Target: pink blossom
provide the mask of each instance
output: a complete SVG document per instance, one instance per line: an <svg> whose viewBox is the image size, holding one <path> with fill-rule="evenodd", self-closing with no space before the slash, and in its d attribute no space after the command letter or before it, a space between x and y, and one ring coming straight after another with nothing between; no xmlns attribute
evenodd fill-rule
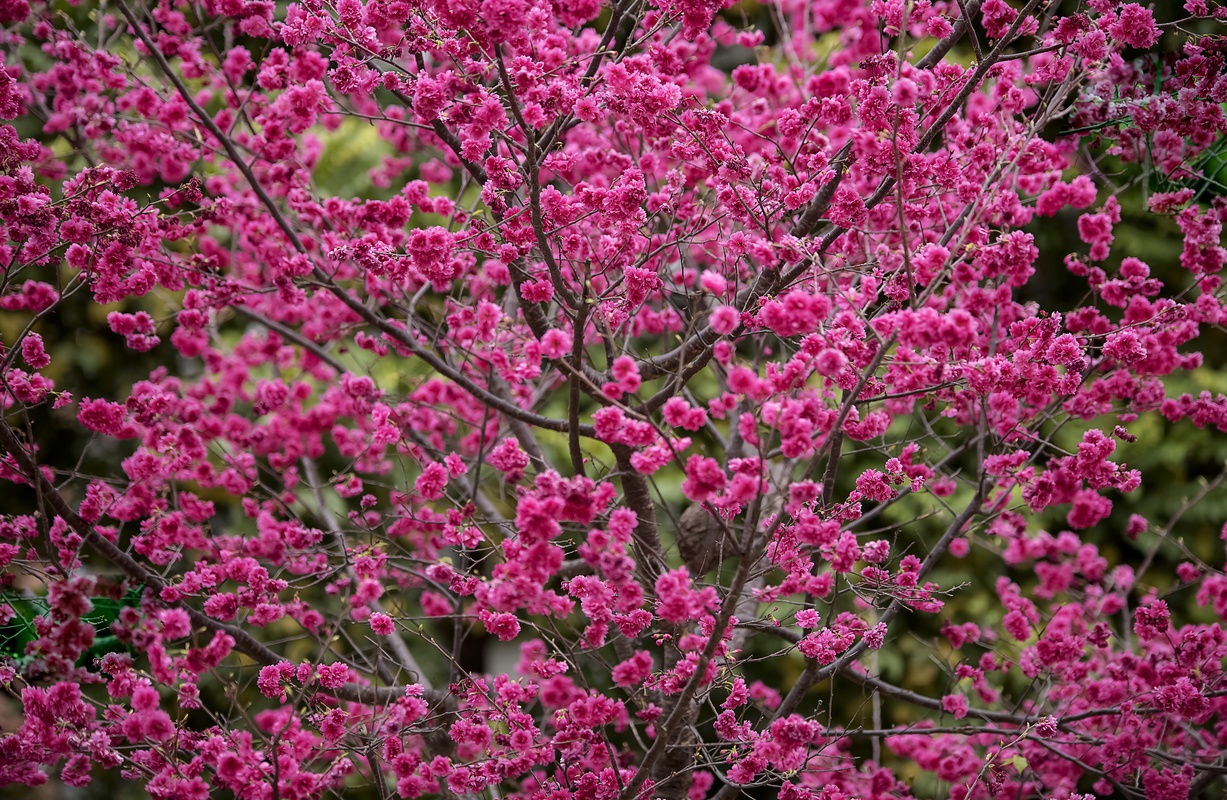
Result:
<svg viewBox="0 0 1227 800"><path fill-rule="evenodd" d="M713 310L710 320L713 330L722 335L726 336L734 332L740 324L740 316L736 309L729 306L720 306Z"/></svg>
<svg viewBox="0 0 1227 800"><path fill-rule="evenodd" d="M22 340L22 356L26 363L33 369L41 369L47 366L51 359L45 351L42 337L35 333L29 333Z"/></svg>
<svg viewBox="0 0 1227 800"><path fill-rule="evenodd" d="M415 489L425 500L436 500L442 498L448 479L448 471L444 465L437 463L431 463L425 467L415 482Z"/></svg>
<svg viewBox="0 0 1227 800"><path fill-rule="evenodd" d="M941 700L942 709L947 713L953 715L955 719L961 719L967 716L969 706L966 696L959 694L954 694L950 695L945 695Z"/></svg>
<svg viewBox="0 0 1227 800"><path fill-rule="evenodd" d="M639 650L632 657L616 665L613 670L612 677L615 684L621 686L635 686L643 683L654 668L651 656L648 652Z"/></svg>
<svg viewBox="0 0 1227 800"><path fill-rule="evenodd" d="M520 633L520 624L514 615L506 613L493 613L482 611L481 615L482 621L488 631L502 641L508 641L513 639Z"/></svg>
<svg viewBox="0 0 1227 800"><path fill-rule="evenodd" d="M830 218L836 224L846 227L854 227L864 223L867 217L867 211L863 200L855 190L847 186L841 186L836 191L831 205Z"/></svg>
<svg viewBox="0 0 1227 800"><path fill-rule="evenodd" d="M1110 34L1116 39L1136 48L1144 48L1149 47L1157 41L1161 34L1155 22L1151 11L1135 3L1127 3L1119 9L1117 19L1109 27Z"/></svg>
<svg viewBox="0 0 1227 800"><path fill-rule="evenodd" d="M348 669L344 664L338 663L327 665L320 665L317 669L318 679L321 685L327 688L337 688L345 684L348 676Z"/></svg>
<svg viewBox="0 0 1227 800"><path fill-rule="evenodd" d="M864 638L869 648L875 650L879 650L884 646L887 629L885 623L880 622L865 632Z"/></svg>
<svg viewBox="0 0 1227 800"><path fill-rule="evenodd" d="M1168 624L1170 617L1166 603L1161 600L1156 600L1148 605L1138 607L1135 613L1134 632L1141 638L1145 640L1158 638L1167 634Z"/></svg>
<svg viewBox="0 0 1227 800"><path fill-rule="evenodd" d="M77 417L83 425L94 431L110 435L117 435L122 432L124 423L124 414L123 407L102 399L94 400L85 397L81 402L81 409Z"/></svg>
<svg viewBox="0 0 1227 800"><path fill-rule="evenodd" d="M283 703L286 699L286 693L283 684L293 673L292 665L287 662L282 662L275 665L268 665L260 669L257 685L263 695L270 698L280 698Z"/></svg>

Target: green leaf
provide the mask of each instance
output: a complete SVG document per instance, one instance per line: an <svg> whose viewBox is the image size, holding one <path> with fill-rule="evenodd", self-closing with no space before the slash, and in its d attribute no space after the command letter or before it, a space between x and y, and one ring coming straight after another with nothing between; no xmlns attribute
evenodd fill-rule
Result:
<svg viewBox="0 0 1227 800"><path fill-rule="evenodd" d="M6 604L13 609L14 615L12 619L0 626L0 658L9 658L20 661L26 658L26 646L38 638L34 620L50 615L50 608L45 598L4 592L0 597L0 604ZM95 629L95 642L82 656L77 665L91 667L94 659L111 652L134 652L131 648L118 640L112 633L111 626L118 618L124 607L137 607L146 587L139 585L130 590L119 600L106 597L90 597L92 609L80 618Z"/></svg>
<svg viewBox="0 0 1227 800"><path fill-rule="evenodd" d="M1027 760L1022 754L1016 755L1012 758L1011 762L1019 774L1025 771L1028 766Z"/></svg>
<svg viewBox="0 0 1227 800"><path fill-rule="evenodd" d="M82 655L76 665L89 669L94 666L94 660L102 657L110 653L122 653L135 654L135 650L131 645L123 643L113 635L96 638L93 644Z"/></svg>
<svg viewBox="0 0 1227 800"><path fill-rule="evenodd" d="M45 616L50 612L44 598L22 596L13 594L0 595L0 603L6 604L14 610L14 617L0 627L0 655L18 659L25 657L26 646L38 638L33 622L40 616Z"/></svg>
<svg viewBox="0 0 1227 800"><path fill-rule="evenodd" d="M103 597L90 598L94 609L82 619L94 626L96 634L94 642L82 655L76 665L88 668L93 667L94 660L110 653L125 653L136 654L131 646L120 641L113 633L111 627L124 608L137 607L146 587L142 584L132 588L119 600Z"/></svg>
<svg viewBox="0 0 1227 800"><path fill-rule="evenodd" d="M112 622L116 620L123 606L121 601L108 598L98 597L91 599L92 611L83 616L82 620L92 625L98 633L108 633Z"/></svg>

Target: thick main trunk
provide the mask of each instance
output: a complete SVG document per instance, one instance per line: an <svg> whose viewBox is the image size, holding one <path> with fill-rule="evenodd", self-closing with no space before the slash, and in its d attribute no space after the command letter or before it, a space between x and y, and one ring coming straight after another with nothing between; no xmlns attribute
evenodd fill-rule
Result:
<svg viewBox="0 0 1227 800"><path fill-rule="evenodd" d="M666 800L684 800L691 786L697 741L694 726L698 710L698 704L692 700L688 709L671 741L666 743L666 751L653 767L651 776L654 784L651 797ZM672 711L672 703L668 703L663 718L667 718Z"/></svg>

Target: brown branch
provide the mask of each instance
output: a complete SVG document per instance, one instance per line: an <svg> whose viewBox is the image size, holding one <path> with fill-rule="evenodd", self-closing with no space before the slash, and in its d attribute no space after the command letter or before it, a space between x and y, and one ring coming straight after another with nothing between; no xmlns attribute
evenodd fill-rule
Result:
<svg viewBox="0 0 1227 800"><path fill-rule="evenodd" d="M317 510L329 533L334 547L345 566L345 571L353 585L358 585L359 579L349 558L344 534L335 516L323 497L322 482L314 459L304 456L301 460ZM429 690L433 688L429 680L406 644L399 631L395 631L391 636L386 637L402 669L412 676L418 684ZM378 600L372 600L366 605L371 612L381 612L383 609ZM388 683L394 683L394 677L381 673L381 677Z"/></svg>
<svg viewBox="0 0 1227 800"><path fill-rule="evenodd" d="M655 585L656 578L664 572L667 566L662 547L653 502L647 480L631 464L632 449L624 445L614 444L610 446L614 453L626 504L635 511L638 519L633 535L636 551L636 570L641 584L646 591Z"/></svg>
<svg viewBox="0 0 1227 800"><path fill-rule="evenodd" d="M851 669L844 669L841 675L860 685L874 690L892 698L898 699L913 705L938 711L944 711L940 700L916 693L874 677ZM1033 724L1043 719L1043 715L1018 715L1007 712L992 711L969 706L967 715L989 722L1012 724L1022 726Z"/></svg>
<svg viewBox="0 0 1227 800"><path fill-rule="evenodd" d="M835 175L824 184L812 200L802 216L789 232L793 237L802 238L811 234L829 207L834 194L850 166L853 141L851 137L838 152L831 162Z"/></svg>
<svg viewBox="0 0 1227 800"><path fill-rule="evenodd" d="M959 41L970 31L973 39L973 48L978 60L982 59L979 42L973 28L974 18L981 6L981 0L971 0L967 2L959 0L959 5L962 13L959 19L955 22L951 33L940 41L914 65L919 69L931 69L936 66Z"/></svg>
<svg viewBox="0 0 1227 800"><path fill-rule="evenodd" d="M756 559L752 557L743 557L740 561L733 581L726 595L710 636L693 673L673 706L672 711L658 728L656 738L637 768L635 776L620 794L620 800L635 800L639 790L651 774L654 764L661 758L692 711L692 703L709 665L723 639L724 632L732 617L751 571L751 565ZM751 542L749 549L754 550L755 543ZM769 541L769 537L764 537L764 541Z"/></svg>
<svg viewBox="0 0 1227 800"><path fill-rule="evenodd" d="M359 317L403 345L437 371L452 380L476 398L502 412L532 425L559 432L568 431L567 422L542 416L526 410L483 389L458 370L454 369L436 354L421 344L413 335L382 317L337 284L317 265L312 263L312 273L315 279ZM266 191L233 142L198 103L137 19L125 0L117 0L117 4L138 37L150 51L158 65L202 124L220 143L237 169L241 172L253 191L297 252L308 256L308 250L287 219ZM588 424L583 429L584 436L594 436L594 429Z"/></svg>
<svg viewBox="0 0 1227 800"><path fill-rule="evenodd" d="M604 57L612 53L616 54L621 51L610 50L609 46L625 21L625 16L630 7L639 0L623 0L612 8L609 20L601 40L593 54L593 58L579 84L590 89ZM573 118L570 114L557 117L543 133L541 140L541 150L547 153L551 150L558 136L563 134ZM633 19L632 25L638 21Z"/></svg>
<svg viewBox="0 0 1227 800"><path fill-rule="evenodd" d="M159 594L168 586L161 576L149 570L101 534L72 509L62 495L44 475L6 421L0 418L0 448L12 455L23 475L42 501L89 545L133 580L153 589ZM195 626L230 636L234 642L234 649L263 665L275 665L285 660L244 630L214 619L181 601L169 602L159 599L164 605L184 609ZM348 683L336 689L318 688L322 692L342 700L376 705L391 703L404 696L408 687L399 685L379 687ZM429 691L425 695L433 705L444 702L450 697L445 693Z"/></svg>
<svg viewBox="0 0 1227 800"><path fill-rule="evenodd" d="M281 323L271 319L258 312L244 306L233 305L228 307L236 313L293 342L311 353L322 362L339 374L343 374L348 370L331 354L321 346L300 332Z"/></svg>
<svg viewBox="0 0 1227 800"><path fill-rule="evenodd" d="M868 647L867 641L862 638L830 664L822 667L812 660L807 660L806 667L783 700L773 713L771 722L796 712L804 697L813 686L839 672L844 672ZM983 504L988 488L982 486L965 509L951 523L941 538L922 563L917 575L917 584L921 582L945 553L950 544ZM880 621L889 625L904 607L905 601L897 596L880 617ZM714 800L731 800L740 789L737 785L727 784L715 796Z"/></svg>
<svg viewBox="0 0 1227 800"><path fill-rule="evenodd" d="M921 136L913 152L920 152L926 149L945 125L983 80L989 69L1003 57L1005 48L1013 41L1022 22L1041 0L1029 0L1006 34L978 65L962 89ZM711 333L710 326L704 326L685 342L667 353L645 360L640 366L641 375L646 381L678 370L680 366L696 359L703 350L712 347L704 341ZM765 286L761 280L745 290L737 299L738 308L747 309L756 300L791 284L810 266L809 258L802 258L780 279L771 281ZM865 203L869 210L879 205L895 185L895 179L888 175ZM837 238L848 231L846 227L829 225L820 238L817 254L824 254ZM963 34L956 25L954 32L937 47L949 42L933 63L946 53Z"/></svg>
<svg viewBox="0 0 1227 800"><path fill-rule="evenodd" d="M526 121L514 93L512 83L507 71L501 48L495 50L495 60L501 82L514 118L524 134L527 151L524 165L528 184L530 220L538 248L550 274L556 292L569 307L577 310L578 316L580 302L565 282L546 235L541 204L540 155L533 130Z"/></svg>
<svg viewBox="0 0 1227 800"><path fill-rule="evenodd" d="M573 472L577 476L584 476L583 456L580 445L579 425L580 383L577 375L582 370L584 351L584 335L588 311L586 289L576 313L574 323L571 359L572 370L577 374L568 377L569 403L569 449Z"/></svg>

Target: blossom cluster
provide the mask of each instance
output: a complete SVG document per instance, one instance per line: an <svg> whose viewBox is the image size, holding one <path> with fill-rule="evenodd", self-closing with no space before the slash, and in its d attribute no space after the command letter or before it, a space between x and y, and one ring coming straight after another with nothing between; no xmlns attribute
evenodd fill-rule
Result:
<svg viewBox="0 0 1227 800"><path fill-rule="evenodd" d="M1178 18L1131 1L769 0L757 24L715 0L204 0L124 0L64 7L37 0L0 0L0 640L0 686L21 709L20 727L0 734L0 783L85 785L110 768L160 800L318 798L365 781L398 796L548 800L728 799L769 789L785 800L946 796L957 798L1194 797L1222 775L1227 738L1227 586L1222 541L1187 549L1176 530L1128 512L1131 495L1164 482L1125 462L1138 437L1168 424L1227 434L1227 397L1188 389L1211 333L1226 323L1221 156L1227 136L1227 12L1204 0L1187 0ZM122 356L123 390L79 378L70 327L80 318ZM1130 213L1169 231L1180 255L1160 264L1120 251ZM889 673L918 643L947 672L936 690ZM328 170L355 141L370 152L343 184ZM141 596L102 629L89 622L119 591ZM959 601L966 576L994 600L974 616ZM1181 541L1182 560L1160 576L1159 546ZM1069 251L1052 251L1043 229L1067 222ZM1111 544L1142 538L1159 543L1139 559ZM1059 281L1081 296L1060 306L1041 289Z"/></svg>

